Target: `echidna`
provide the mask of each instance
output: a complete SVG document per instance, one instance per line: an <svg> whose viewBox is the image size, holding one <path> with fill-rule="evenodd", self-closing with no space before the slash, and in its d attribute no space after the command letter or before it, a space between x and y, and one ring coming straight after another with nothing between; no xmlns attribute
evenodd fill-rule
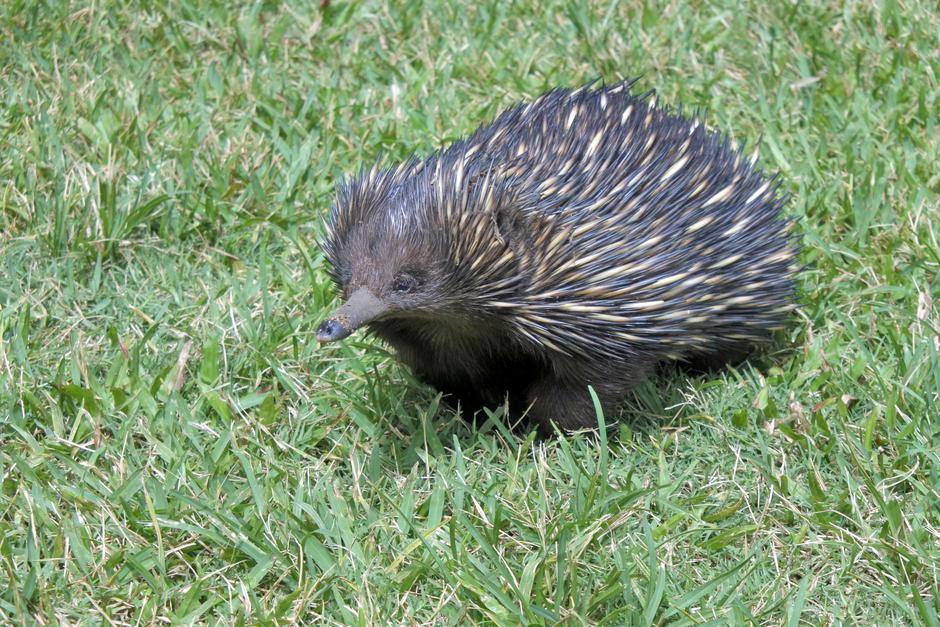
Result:
<svg viewBox="0 0 940 627"><path fill-rule="evenodd" d="M391 169L376 166L339 186L323 244L331 274L346 301L316 330L319 342L338 341L364 325L388 343L419 377L470 409L500 406L508 396L509 410L532 417L545 429L554 421L563 430L597 424L588 386L593 386L607 417L613 417L629 389L662 360L695 360L719 364L744 355L783 325L793 305L794 247L775 179L764 176L755 161L697 120L657 105L648 95L630 95L631 82L552 92L503 112L492 123L423 160L411 159Z"/></svg>

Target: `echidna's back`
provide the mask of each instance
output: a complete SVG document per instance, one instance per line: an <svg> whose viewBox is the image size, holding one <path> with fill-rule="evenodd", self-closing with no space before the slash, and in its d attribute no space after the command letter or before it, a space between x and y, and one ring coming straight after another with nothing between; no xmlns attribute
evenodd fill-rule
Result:
<svg viewBox="0 0 940 627"><path fill-rule="evenodd" d="M592 326L602 337L618 332L631 348L675 356L695 350L712 351L766 338L769 329L778 328L792 305L791 260L794 254L773 182L756 169L756 154L749 160L697 120L657 107L649 98L630 95L626 84L608 87L551 92L532 102L506 111L455 149L471 153L486 169L495 169L507 184L522 189L529 200L526 210L550 219L551 234L537 234L535 250L541 258L529 280L530 301L538 302L540 318L562 323L569 317L579 336L569 338L577 343Z"/></svg>

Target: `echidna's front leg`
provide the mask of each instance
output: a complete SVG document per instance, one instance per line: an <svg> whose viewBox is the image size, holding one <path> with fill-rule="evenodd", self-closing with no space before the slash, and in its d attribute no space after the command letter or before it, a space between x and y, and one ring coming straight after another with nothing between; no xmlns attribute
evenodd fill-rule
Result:
<svg viewBox="0 0 940 627"><path fill-rule="evenodd" d="M598 397L605 421L609 425L618 419L622 403L627 393L640 381L646 377L652 368L652 364L638 362L626 369L613 369L603 372L587 372L575 365L567 364L556 364L554 371L536 380L529 390L528 399L530 405L529 416L538 423L543 433L553 434L552 421L564 431L597 427L597 414L588 387L592 387ZM557 372L568 373L563 375L554 374Z"/></svg>
<svg viewBox="0 0 940 627"><path fill-rule="evenodd" d="M538 423L541 431L545 436L554 433L552 426L553 421L562 431L567 431L598 426L594 404L588 389L589 382L575 382L561 380L553 376L547 376L537 381L528 392L529 416ZM619 390L615 390L606 385L592 385L599 398L605 419L609 423L616 420L622 396Z"/></svg>

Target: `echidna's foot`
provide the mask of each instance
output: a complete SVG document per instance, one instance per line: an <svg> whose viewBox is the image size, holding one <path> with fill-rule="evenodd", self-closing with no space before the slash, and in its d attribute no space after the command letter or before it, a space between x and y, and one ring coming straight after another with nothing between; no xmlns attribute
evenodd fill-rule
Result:
<svg viewBox="0 0 940 627"><path fill-rule="evenodd" d="M743 344L728 348L706 352L693 353L683 362L679 362L680 369L692 375L712 373L716 372L728 366L736 366L743 362L755 353L755 347L750 344Z"/></svg>
<svg viewBox="0 0 940 627"><path fill-rule="evenodd" d="M539 425L539 429L542 435L550 435L554 433L553 423L563 431L570 431L579 429L596 427L598 423L595 405L588 388L588 383L563 381L555 377L546 377L539 380L530 388L528 416ZM623 396L621 389L602 385L594 385L605 420L608 424L617 420L619 406Z"/></svg>

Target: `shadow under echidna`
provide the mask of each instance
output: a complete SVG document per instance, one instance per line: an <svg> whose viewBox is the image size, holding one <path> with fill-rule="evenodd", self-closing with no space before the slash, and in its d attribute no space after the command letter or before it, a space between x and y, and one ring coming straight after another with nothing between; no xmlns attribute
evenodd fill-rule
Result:
<svg viewBox="0 0 940 627"><path fill-rule="evenodd" d="M629 93L632 82L609 86L554 91L503 112L491 123L424 160L412 159L387 170L376 166L339 186L323 244L331 275L346 301L316 331L320 342L338 341L364 325L389 344L417 375L469 411L508 404L511 413L532 417L545 432L553 422L567 430L597 425L588 386L593 386L607 418L614 417L627 392L663 360L698 361L713 366L745 354L784 325L794 304L795 249L774 181L756 168L756 156L749 158L703 124Z"/></svg>

